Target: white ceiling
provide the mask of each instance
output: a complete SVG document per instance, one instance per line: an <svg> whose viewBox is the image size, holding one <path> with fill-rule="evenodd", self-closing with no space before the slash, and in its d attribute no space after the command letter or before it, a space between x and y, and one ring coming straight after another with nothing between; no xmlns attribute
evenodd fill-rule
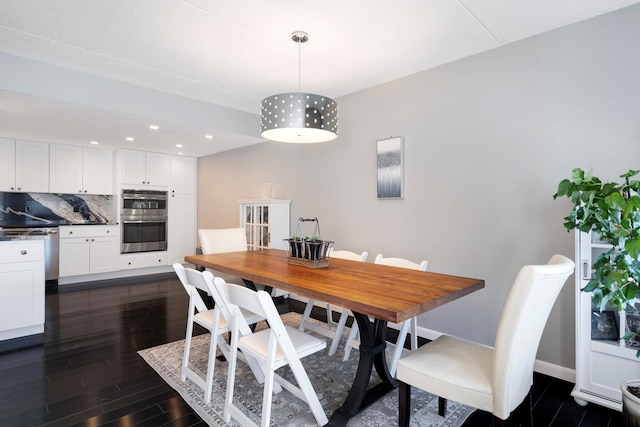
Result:
<svg viewBox="0 0 640 427"><path fill-rule="evenodd" d="M272 94L298 90L298 46L289 38L292 31L303 30L309 33L310 41L302 46L301 90L335 98L633 4L640 0L348 0L328 0L313 3L297 0L260 1L233 0L0 0L0 52L6 53L256 114L256 122L261 99ZM127 145L123 135L136 133L135 148L200 156L258 142L258 122L255 135L235 135L164 119L157 124L162 128L151 135L147 127L154 118L146 115L139 116L10 91L0 91L0 136L68 143L86 143L90 140L99 140L102 146L121 147ZM204 140L204 133L215 134L214 140ZM184 149L176 149L175 143L183 143Z"/></svg>

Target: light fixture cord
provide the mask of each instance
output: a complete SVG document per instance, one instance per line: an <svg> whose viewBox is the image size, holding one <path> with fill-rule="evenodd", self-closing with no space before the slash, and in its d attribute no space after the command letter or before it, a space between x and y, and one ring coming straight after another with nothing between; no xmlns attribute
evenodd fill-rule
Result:
<svg viewBox="0 0 640 427"><path fill-rule="evenodd" d="M298 88L298 92L301 92L301 47L302 43L301 38L298 38L299 57L299 75Z"/></svg>

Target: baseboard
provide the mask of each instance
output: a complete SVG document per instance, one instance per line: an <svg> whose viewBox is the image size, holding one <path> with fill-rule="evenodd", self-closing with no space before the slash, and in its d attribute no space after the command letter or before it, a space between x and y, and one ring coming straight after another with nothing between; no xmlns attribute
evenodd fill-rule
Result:
<svg viewBox="0 0 640 427"><path fill-rule="evenodd" d="M536 359L534 366L534 371L544 375L570 382L575 384L575 370L570 368L565 367ZM443 333L420 326L418 326L418 335L423 338L430 340L434 340L444 334ZM305 303L307 302L307 298L296 294L291 294L289 297ZM325 309L325 303L316 301L314 305ZM387 327L398 330L397 324L389 323ZM340 312L342 311L342 307L332 306L333 311Z"/></svg>

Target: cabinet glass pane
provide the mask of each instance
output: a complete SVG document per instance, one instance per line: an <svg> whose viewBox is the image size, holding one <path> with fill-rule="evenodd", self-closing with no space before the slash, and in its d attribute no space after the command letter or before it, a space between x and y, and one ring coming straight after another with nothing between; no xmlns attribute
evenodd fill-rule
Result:
<svg viewBox="0 0 640 427"><path fill-rule="evenodd" d="M253 211L251 206L247 206L245 216L246 214L246 223L253 223Z"/></svg>
<svg viewBox="0 0 640 427"><path fill-rule="evenodd" d="M591 317L591 339L594 340L617 342L619 336L620 326L620 318L616 309L608 308L602 312L592 304Z"/></svg>
<svg viewBox="0 0 640 427"><path fill-rule="evenodd" d="M262 246L266 247L269 245L269 241L268 228L269 227L266 226L262 227Z"/></svg>
<svg viewBox="0 0 640 427"><path fill-rule="evenodd" d="M637 306L633 307L628 307L625 316L625 333L634 332L640 334L640 312ZM625 341L626 347L636 349L640 349L640 337L637 336Z"/></svg>

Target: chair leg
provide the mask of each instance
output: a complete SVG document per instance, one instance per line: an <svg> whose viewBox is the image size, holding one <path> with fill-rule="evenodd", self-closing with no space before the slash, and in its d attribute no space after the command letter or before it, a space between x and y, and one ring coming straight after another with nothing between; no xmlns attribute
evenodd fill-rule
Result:
<svg viewBox="0 0 640 427"><path fill-rule="evenodd" d="M352 342L356 342L356 336L358 333L358 329L357 324L354 320L354 322L352 326L348 337L346 341L344 355L342 360L344 361L348 360L351 350L352 346Z"/></svg>
<svg viewBox="0 0 640 427"><path fill-rule="evenodd" d="M299 325L298 330L303 331L304 331L306 322L309 318L312 310L313 309L315 300L313 299L308 299L308 301L302 316L302 318Z"/></svg>
<svg viewBox="0 0 640 427"><path fill-rule="evenodd" d="M329 356L333 356L336 351L342 336L343 330L344 330L349 313L349 309L343 309L340 318L338 322L333 340L328 353Z"/></svg>
<svg viewBox="0 0 640 427"><path fill-rule="evenodd" d="M337 324L333 321L332 307L333 306L329 303L326 304L327 318L327 325L332 326Z"/></svg>
<svg viewBox="0 0 640 427"><path fill-rule="evenodd" d="M444 417L446 414L447 399L446 399L442 397L438 397L438 415L442 417Z"/></svg>
<svg viewBox="0 0 640 427"><path fill-rule="evenodd" d="M529 392L521 404L518 409L519 420L523 427L533 427L532 414L532 403L531 388Z"/></svg>
<svg viewBox="0 0 640 427"><path fill-rule="evenodd" d="M399 427L409 427L410 421L410 417L411 387L409 384L399 381Z"/></svg>
<svg viewBox="0 0 640 427"><path fill-rule="evenodd" d="M186 380L186 374L185 370L188 368L190 353L190 348L192 336L193 328L193 324L192 315L190 314L187 321L187 326L185 338L185 345L184 349L182 366L181 373L181 380L184 381ZM192 309L191 305L189 309Z"/></svg>
<svg viewBox="0 0 640 427"><path fill-rule="evenodd" d="M210 332L210 342L209 353L205 385L206 383L205 398L205 402L210 404L212 392L213 378L215 367L217 344L217 334L214 332Z"/></svg>
<svg viewBox="0 0 640 427"><path fill-rule="evenodd" d="M493 427L506 427L507 425L507 421L501 419L495 416L493 418Z"/></svg>
<svg viewBox="0 0 640 427"><path fill-rule="evenodd" d="M399 325L401 326L393 353L391 362L389 366L389 370L390 374L394 377L397 369L397 365L402 353L411 322L410 320L406 320Z"/></svg>

